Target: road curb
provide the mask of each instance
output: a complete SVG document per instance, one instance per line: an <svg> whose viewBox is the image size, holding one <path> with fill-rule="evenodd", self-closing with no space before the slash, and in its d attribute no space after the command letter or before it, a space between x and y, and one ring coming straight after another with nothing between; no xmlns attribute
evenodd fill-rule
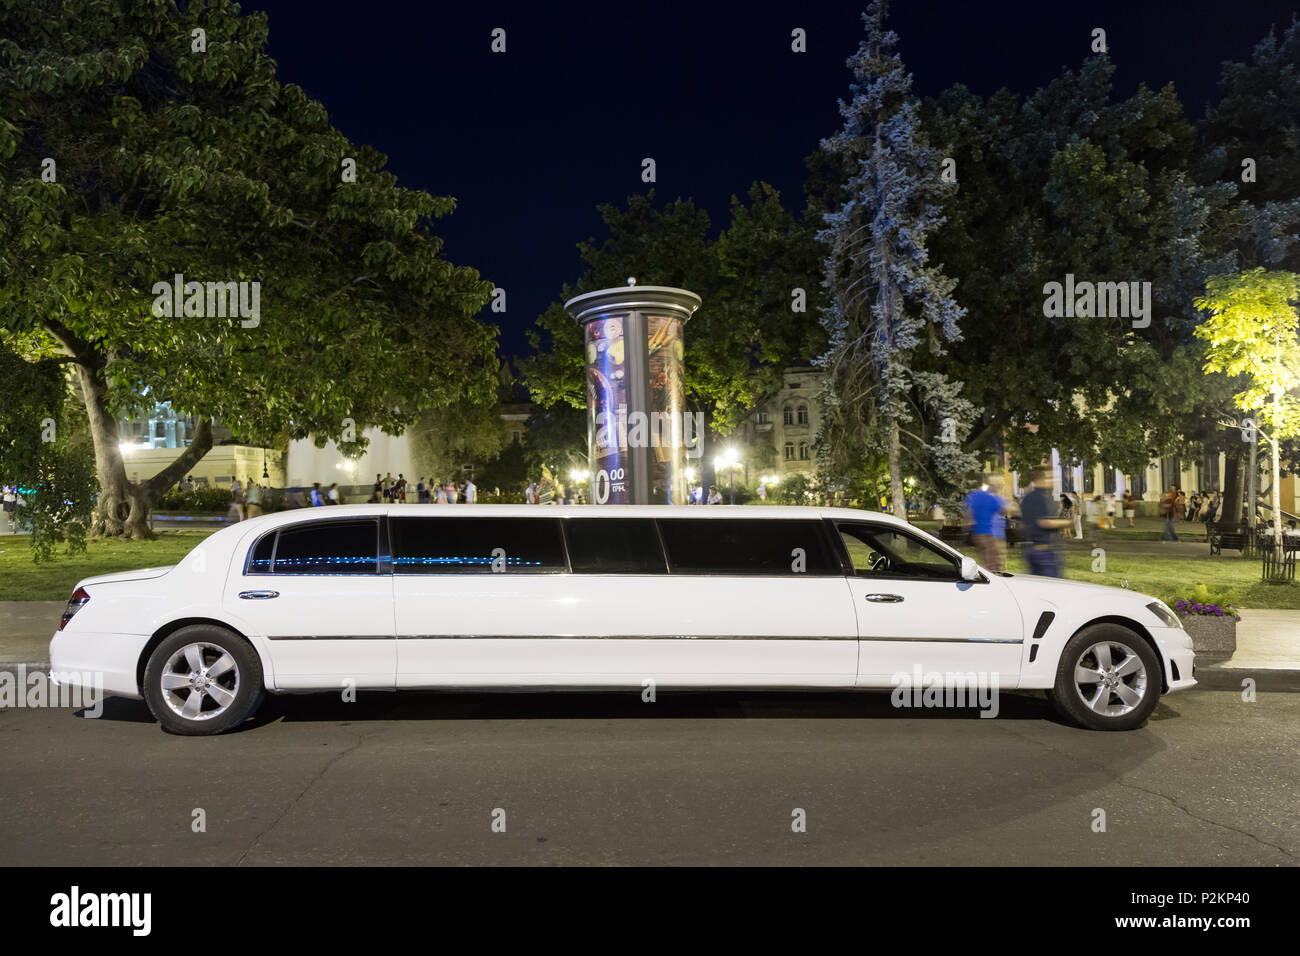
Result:
<svg viewBox="0 0 1300 956"><path fill-rule="evenodd" d="M1244 679L1252 679L1259 692L1273 691L1277 692L1300 693L1300 669L1288 669L1261 667L1225 667L1218 664L1196 669L1195 676L1198 685L1193 689L1242 691Z"/></svg>

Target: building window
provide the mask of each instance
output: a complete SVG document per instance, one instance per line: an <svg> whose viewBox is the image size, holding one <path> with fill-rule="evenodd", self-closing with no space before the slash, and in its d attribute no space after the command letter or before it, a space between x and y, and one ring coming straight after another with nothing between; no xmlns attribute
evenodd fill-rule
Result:
<svg viewBox="0 0 1300 956"><path fill-rule="evenodd" d="M788 404L783 407L783 425L788 426L794 424L794 414L793 407Z"/></svg>
<svg viewBox="0 0 1300 956"><path fill-rule="evenodd" d="M788 441L784 445L784 460L789 461L794 460L794 455L795 447L793 442Z"/></svg>
<svg viewBox="0 0 1300 956"><path fill-rule="evenodd" d="M805 441L801 441L799 444L799 458L801 461L805 461L809 460L809 444Z"/></svg>
<svg viewBox="0 0 1300 956"><path fill-rule="evenodd" d="M808 405L802 403L798 406L797 415L797 421L799 425L809 425Z"/></svg>
<svg viewBox="0 0 1300 956"><path fill-rule="evenodd" d="M766 411L757 411L754 416L754 420L756 424L770 424L770 414Z"/></svg>

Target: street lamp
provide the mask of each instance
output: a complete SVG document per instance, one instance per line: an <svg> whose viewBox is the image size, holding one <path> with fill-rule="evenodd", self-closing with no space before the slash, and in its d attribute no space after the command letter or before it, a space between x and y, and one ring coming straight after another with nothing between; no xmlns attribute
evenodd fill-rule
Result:
<svg viewBox="0 0 1300 956"><path fill-rule="evenodd" d="M729 490L730 504L734 505L734 470L739 464L739 456L735 448L731 447L725 450L724 455L714 459L715 472L725 467L729 470Z"/></svg>

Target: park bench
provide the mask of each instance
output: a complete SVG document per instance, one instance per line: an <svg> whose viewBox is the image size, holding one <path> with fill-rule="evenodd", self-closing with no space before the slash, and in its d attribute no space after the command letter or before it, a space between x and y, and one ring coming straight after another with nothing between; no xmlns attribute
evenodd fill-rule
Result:
<svg viewBox="0 0 1300 956"><path fill-rule="evenodd" d="M1243 533L1234 526L1226 525L1208 525L1207 530L1207 537L1210 547L1210 555L1220 555L1224 549L1236 550L1244 553L1247 548L1247 535Z"/></svg>

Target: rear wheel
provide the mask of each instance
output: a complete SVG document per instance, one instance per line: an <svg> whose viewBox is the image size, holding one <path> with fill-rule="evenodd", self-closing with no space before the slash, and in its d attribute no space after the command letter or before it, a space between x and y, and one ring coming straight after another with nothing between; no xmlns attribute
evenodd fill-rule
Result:
<svg viewBox="0 0 1300 956"><path fill-rule="evenodd" d="M1083 629L1068 642L1060 658L1055 684L1049 696L1059 713L1076 723L1093 730L1131 730L1141 725L1155 708L1161 692L1161 672L1158 658L1149 644L1131 630L1116 624L1096 624Z"/></svg>
<svg viewBox="0 0 1300 956"><path fill-rule="evenodd" d="M223 732L243 722L258 708L264 696L263 674L258 654L246 641L229 630L213 625L193 625L182 628L162 641L150 656L145 669L143 693L149 708L165 729L182 735L210 735Z"/></svg>

